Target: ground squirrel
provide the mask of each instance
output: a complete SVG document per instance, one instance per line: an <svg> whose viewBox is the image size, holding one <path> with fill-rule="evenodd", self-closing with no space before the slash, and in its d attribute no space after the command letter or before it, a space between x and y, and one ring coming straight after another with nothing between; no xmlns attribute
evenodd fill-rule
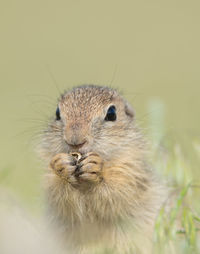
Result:
<svg viewBox="0 0 200 254"><path fill-rule="evenodd" d="M93 254L102 249L121 254L130 253L151 253L151 245L155 220L162 202L162 188L156 179L146 160L146 146L140 131L136 126L134 110L116 90L107 87L90 85L83 85L63 94L59 100L55 117L49 124L43 135L40 150L41 156L49 165L46 177L46 189L49 211L51 218L59 228L68 249L68 253L81 253ZM73 156L72 152L77 152L81 154L81 159Z"/></svg>

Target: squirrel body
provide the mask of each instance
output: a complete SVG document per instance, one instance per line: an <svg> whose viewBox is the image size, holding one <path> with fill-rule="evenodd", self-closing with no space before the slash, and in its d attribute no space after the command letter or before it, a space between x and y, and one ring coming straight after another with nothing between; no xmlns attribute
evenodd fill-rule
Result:
<svg viewBox="0 0 200 254"><path fill-rule="evenodd" d="M70 253L83 254L101 253L97 250L108 250L112 253L119 254L151 253L153 232L155 220L163 201L163 187L156 178L146 159L146 145L140 130L136 127L134 110L116 90L106 87L88 85L77 87L61 96L56 113L56 118L51 121L44 132L40 149L40 155L49 165L46 177L46 192L50 218L57 227ZM81 154L79 162L72 156L71 152L77 152Z"/></svg>

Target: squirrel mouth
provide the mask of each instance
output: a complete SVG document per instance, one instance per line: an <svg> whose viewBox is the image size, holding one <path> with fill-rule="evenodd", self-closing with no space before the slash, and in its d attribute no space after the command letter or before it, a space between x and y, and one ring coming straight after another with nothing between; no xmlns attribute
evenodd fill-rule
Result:
<svg viewBox="0 0 200 254"><path fill-rule="evenodd" d="M82 142L84 143L76 144L77 145L67 143L67 152L71 154L72 153L78 153L82 155L83 156L88 153L91 152L91 148L92 148L90 143L86 141Z"/></svg>
<svg viewBox="0 0 200 254"><path fill-rule="evenodd" d="M75 151L81 150L79 149L82 148L86 143L86 141L82 142L84 143L76 144L71 144L67 143L70 148L70 150Z"/></svg>
<svg viewBox="0 0 200 254"><path fill-rule="evenodd" d="M80 154L82 156L83 156L89 152L91 152L89 151L91 150L86 147L79 147L81 148L75 147L69 147L68 153L73 154ZM75 155L75 157L78 156L78 155Z"/></svg>

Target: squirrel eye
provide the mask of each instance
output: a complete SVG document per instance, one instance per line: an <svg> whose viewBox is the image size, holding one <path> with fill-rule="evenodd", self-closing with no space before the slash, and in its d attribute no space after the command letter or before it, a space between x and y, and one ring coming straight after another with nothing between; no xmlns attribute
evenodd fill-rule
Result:
<svg viewBox="0 0 200 254"><path fill-rule="evenodd" d="M60 111L59 107L57 107L56 112L56 120L60 120L61 119L60 115Z"/></svg>
<svg viewBox="0 0 200 254"><path fill-rule="evenodd" d="M110 106L107 112L105 119L105 121L115 121L117 117L116 114L116 110L115 106Z"/></svg>

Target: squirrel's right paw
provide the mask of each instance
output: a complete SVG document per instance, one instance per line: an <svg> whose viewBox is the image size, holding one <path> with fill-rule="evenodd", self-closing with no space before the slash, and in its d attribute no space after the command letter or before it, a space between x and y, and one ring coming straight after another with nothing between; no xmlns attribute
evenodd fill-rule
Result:
<svg viewBox="0 0 200 254"><path fill-rule="evenodd" d="M73 184L75 184L77 181L75 177L74 178L74 173L76 169L76 161L74 157L68 154L64 153L60 153L56 155L55 155L51 161L50 164L51 171L52 169L54 173L63 179L64 179Z"/></svg>

